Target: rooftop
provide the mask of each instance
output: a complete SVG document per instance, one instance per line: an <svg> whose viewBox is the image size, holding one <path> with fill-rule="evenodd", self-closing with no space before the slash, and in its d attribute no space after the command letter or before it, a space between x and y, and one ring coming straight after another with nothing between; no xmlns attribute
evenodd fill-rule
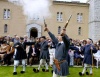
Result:
<svg viewBox="0 0 100 77"><path fill-rule="evenodd" d="M56 4L62 4L75 5L79 5L88 6L89 4L90 3L85 3L78 1L58 1L54 0L53 3Z"/></svg>

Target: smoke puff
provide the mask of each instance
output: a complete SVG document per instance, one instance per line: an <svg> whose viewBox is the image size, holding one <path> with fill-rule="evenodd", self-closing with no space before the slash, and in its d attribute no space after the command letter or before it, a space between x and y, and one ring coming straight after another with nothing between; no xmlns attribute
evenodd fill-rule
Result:
<svg viewBox="0 0 100 77"><path fill-rule="evenodd" d="M29 19L27 20L31 19L34 19L34 17L38 17L40 19L44 17L46 18L47 17L51 15L49 10L50 2L49 1L51 0L8 0L8 1L13 3L16 2L18 3L15 4L22 6L24 15L27 15L25 16ZM19 2L17 2L17 1L18 1Z"/></svg>

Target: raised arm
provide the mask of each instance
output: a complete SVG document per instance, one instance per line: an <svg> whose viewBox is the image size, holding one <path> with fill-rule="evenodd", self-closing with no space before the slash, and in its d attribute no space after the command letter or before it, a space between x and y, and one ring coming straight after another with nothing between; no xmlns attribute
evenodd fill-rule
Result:
<svg viewBox="0 0 100 77"><path fill-rule="evenodd" d="M58 43L58 39L54 36L55 35L51 33L47 27L45 27L45 31L47 31L53 42L56 44Z"/></svg>
<svg viewBox="0 0 100 77"><path fill-rule="evenodd" d="M62 39L66 47L66 49L69 49L70 45L70 40L66 33L66 30L64 28L61 32Z"/></svg>
<svg viewBox="0 0 100 77"><path fill-rule="evenodd" d="M65 34L62 38L65 45L68 50L70 46L70 41L67 35Z"/></svg>
<svg viewBox="0 0 100 77"><path fill-rule="evenodd" d="M54 36L55 35L50 32L48 32L49 35L54 43L57 44L58 43L58 39Z"/></svg>

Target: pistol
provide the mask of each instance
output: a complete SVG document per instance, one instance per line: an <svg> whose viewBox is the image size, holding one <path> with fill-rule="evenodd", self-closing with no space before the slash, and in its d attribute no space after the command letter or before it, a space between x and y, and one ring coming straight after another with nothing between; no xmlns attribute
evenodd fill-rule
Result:
<svg viewBox="0 0 100 77"><path fill-rule="evenodd" d="M43 16L44 22L45 27L47 27L47 25Z"/></svg>
<svg viewBox="0 0 100 77"><path fill-rule="evenodd" d="M65 29L67 27L70 20L72 16L71 14L70 16L64 27Z"/></svg>

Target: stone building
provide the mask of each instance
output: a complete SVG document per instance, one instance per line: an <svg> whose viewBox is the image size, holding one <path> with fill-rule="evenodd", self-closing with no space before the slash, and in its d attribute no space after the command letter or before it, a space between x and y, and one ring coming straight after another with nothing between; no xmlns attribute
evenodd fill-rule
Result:
<svg viewBox="0 0 100 77"><path fill-rule="evenodd" d="M93 39L95 42L99 40L100 40L100 0L89 0L89 5L90 3L89 10L89 37Z"/></svg>
<svg viewBox="0 0 100 77"><path fill-rule="evenodd" d="M70 21L66 30L67 30L67 33L70 38L77 39L87 39L89 34L88 35L89 31L88 21L89 19L89 5L88 3L72 2L68 2L60 1L50 0L51 4L50 8L49 8L52 15L50 18L47 18L45 19L47 24L48 24L48 28L56 35L58 35L59 34L61 30L64 26L70 15L72 15L72 17ZM39 37L43 35L48 35L45 31L44 33L43 27L44 29L44 24L39 22L39 19L35 20L30 20L30 22L28 23L26 23L25 15L23 13L22 7L20 6L14 5L14 4L9 2L6 0L0 0L0 36L8 36L6 35L14 36L12 35L16 34L20 36L26 35L26 33L29 37L33 36L31 37Z"/></svg>

